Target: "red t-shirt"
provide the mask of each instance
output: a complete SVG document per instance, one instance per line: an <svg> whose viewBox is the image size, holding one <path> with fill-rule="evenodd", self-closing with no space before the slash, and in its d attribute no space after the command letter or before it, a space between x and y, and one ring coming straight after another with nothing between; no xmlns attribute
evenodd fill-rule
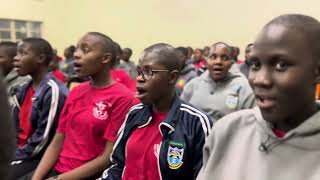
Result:
<svg viewBox="0 0 320 180"><path fill-rule="evenodd" d="M203 58L198 62L194 62L195 68L197 70L203 67L206 67L207 63L207 61Z"/></svg>
<svg viewBox="0 0 320 180"><path fill-rule="evenodd" d="M127 71L120 69L112 69L111 71L111 75L112 79L120 83L124 84L127 88L131 89L131 80L129 74L128 75Z"/></svg>
<svg viewBox="0 0 320 180"><path fill-rule="evenodd" d="M21 132L20 130L18 137L18 147L20 148L24 146L27 142L27 141L30 137L32 135L33 131L30 118L31 117L32 105L32 98L34 94L34 89L30 86L27 91L20 110L19 115L19 120L20 118L19 125Z"/></svg>
<svg viewBox="0 0 320 180"><path fill-rule="evenodd" d="M137 92L136 87L137 82L135 78L134 80L131 80L131 89L133 92Z"/></svg>
<svg viewBox="0 0 320 180"><path fill-rule="evenodd" d="M57 70L53 71L52 72L52 73L54 76L55 77L59 80L64 83L67 82L65 80L65 76L64 75L61 71Z"/></svg>
<svg viewBox="0 0 320 180"><path fill-rule="evenodd" d="M160 177L158 163L158 156L160 148L160 144L162 139L162 136L159 130L159 126L165 117L167 113L158 112L153 113L153 118L151 122L147 126L140 128L135 129L132 133L128 140L126 150L126 159L125 163L124 174L122 180L160 180Z"/></svg>
<svg viewBox="0 0 320 180"><path fill-rule="evenodd" d="M285 132L274 128L272 128L273 131L277 137L282 138L285 136Z"/></svg>
<svg viewBox="0 0 320 180"><path fill-rule="evenodd" d="M72 90L67 99L59 120L59 124L57 130L58 133L64 133L65 138L58 162L56 163L55 168L58 172L62 173L67 172L80 166L95 158L103 153L106 143L106 141L115 142L118 131L123 122L128 111L132 106L138 103L137 99L133 97L133 93L121 84L116 82L108 87L102 88L98 88L91 86L89 81L79 85Z"/></svg>

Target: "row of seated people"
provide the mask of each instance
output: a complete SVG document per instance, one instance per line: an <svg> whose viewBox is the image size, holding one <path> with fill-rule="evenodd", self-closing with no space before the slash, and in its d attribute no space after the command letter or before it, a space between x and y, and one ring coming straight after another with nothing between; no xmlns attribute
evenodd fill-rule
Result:
<svg viewBox="0 0 320 180"><path fill-rule="evenodd" d="M12 90L8 90L13 119L15 123L17 134L15 157L11 164L12 170L10 179L30 179L34 180L51 179L156 179L224 179L258 178L269 172L267 179L289 179L301 179L299 172L289 172L285 170L286 166L268 166L269 161L267 155L275 145L280 147L275 150L282 155L272 154L268 157L291 162L285 153L289 151L294 152L298 156L306 152L299 147L295 147L277 142L299 141L304 131L311 131L317 127L304 128L303 132L299 133L305 121L314 124L317 120L317 107L314 96L316 80L320 74L317 70L315 58L307 58L311 63L301 64L301 52L312 54L313 50L307 49L306 42L292 35L298 30L306 40L316 31L300 28L303 23L313 24L313 28L320 31L320 23L311 17L300 15L284 15L275 19L265 26L253 44L246 48L250 50L245 65L251 67L248 79L235 62L235 49L224 42L215 43L210 47L207 60L188 63L187 49L181 47L175 48L170 45L162 43L155 44L145 49L141 54L136 73L136 93L113 77L112 72L119 64L121 57L121 47L109 37L99 32L89 32L79 40L73 54L73 69L78 77L89 77L86 81L75 86L71 91L49 71L50 63L55 56L51 46L46 40L39 38L26 38L16 47L11 43L0 43L0 51L13 59L10 72L4 68L4 74L10 74L12 70L19 78L18 86ZM191 64L196 73L185 85L181 82L181 71ZM247 169L261 162L268 167L265 171L249 172L241 170L241 166ZM318 153L311 153L306 160L300 162L306 166L312 166L310 159ZM319 173L310 168L309 172L313 178L319 178ZM274 58L278 53L277 48L287 53L281 58ZM301 95L300 99L288 99L289 95ZM274 169L285 171L279 176L273 173ZM257 147L252 156L247 154L253 147ZM295 78L299 82L292 83L286 82L291 78ZM313 147L313 142L305 144L304 148ZM317 139L317 134L303 138ZM228 165L233 157L239 160ZM299 45L299 53L295 54L297 50L294 45ZM273 34L274 30L278 30L280 34ZM242 154L236 154L238 147ZM296 111L303 106L304 111ZM197 66L196 62L206 64ZM229 174L229 167L234 173ZM273 159L272 164L279 162Z"/></svg>

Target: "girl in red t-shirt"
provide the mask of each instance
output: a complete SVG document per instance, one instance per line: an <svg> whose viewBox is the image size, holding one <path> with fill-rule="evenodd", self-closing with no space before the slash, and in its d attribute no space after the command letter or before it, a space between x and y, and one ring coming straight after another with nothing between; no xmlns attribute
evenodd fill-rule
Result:
<svg viewBox="0 0 320 180"><path fill-rule="evenodd" d="M120 83L114 82L111 78L110 71L115 59L113 50L114 42L110 38L103 34L95 32L88 33L79 40L76 51L74 54L74 59L75 72L80 76L90 76L91 80L83 83L72 90L65 105L59 120L59 125L54 138L43 157L33 176L32 180L38 180L50 177L50 179L80 179L93 178L98 175L110 165L109 159L117 134L118 130L125 118L126 113L132 105L136 104L137 100L133 97L133 93ZM56 174L58 177L51 177Z"/></svg>

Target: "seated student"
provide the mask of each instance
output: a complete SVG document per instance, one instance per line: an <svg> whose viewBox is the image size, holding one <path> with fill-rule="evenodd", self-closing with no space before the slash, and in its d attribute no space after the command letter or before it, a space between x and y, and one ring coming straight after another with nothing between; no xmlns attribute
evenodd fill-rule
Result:
<svg viewBox="0 0 320 180"><path fill-rule="evenodd" d="M211 120L206 115L190 105L186 104L180 100L175 91L175 84L179 74L179 60L174 48L166 44L155 44L145 49L141 57L138 68L137 86L138 96L142 103L133 107L128 114L125 122L120 131L112 157L112 166L104 172L100 179L105 180L125 180L129 179L144 180L195 179L202 164L202 148L212 124Z"/></svg>
<svg viewBox="0 0 320 180"><path fill-rule="evenodd" d="M237 63L241 63L241 59L240 61L238 57L239 56L240 52L240 49L237 47L233 46L231 46L232 50L232 59Z"/></svg>
<svg viewBox="0 0 320 180"><path fill-rule="evenodd" d="M207 62L205 58L203 58L203 50L199 48L198 48L193 51L193 62L198 75L201 75L207 68Z"/></svg>
<svg viewBox="0 0 320 180"><path fill-rule="evenodd" d="M319 111L320 105L316 103L314 95L315 85L320 77L320 23L312 17L295 14L289 14L275 18L264 27L255 40L251 56L249 60L250 64L249 82L252 87L257 100L258 107L252 109L240 111L227 116L215 124L204 148L204 164L198 179L203 180L217 179L262 180L320 180L320 115Z"/></svg>
<svg viewBox="0 0 320 180"><path fill-rule="evenodd" d="M0 66L2 70L4 76L4 80L6 84L8 97L9 97L9 104L12 108L14 103L13 95L14 96L15 95L17 87L23 84L31 79L31 77L29 76L19 76L14 68L13 64L14 60L13 60L16 55L17 51L17 44L13 42L7 42L3 41L5 42L0 42Z"/></svg>
<svg viewBox="0 0 320 180"><path fill-rule="evenodd" d="M188 59L189 60L193 60L193 56L192 58L193 54L193 50L194 51L192 47L189 46L185 48L189 49L188 50L188 57L187 55Z"/></svg>
<svg viewBox="0 0 320 180"><path fill-rule="evenodd" d="M91 80L83 83L74 88L69 95L59 120L59 126L52 142L45 153L33 176L32 180L41 180L45 178L68 180L88 179L92 179L99 174L110 165L109 159L116 137L118 130L123 122L126 114L131 107L139 102L134 98L134 94L123 85L111 79L110 70L115 61L114 44L112 39L103 34L96 32L89 32L79 40L74 56L75 60L74 64L76 73L80 76L90 76Z"/></svg>
<svg viewBox="0 0 320 180"><path fill-rule="evenodd" d="M199 77L192 79L189 83L185 85L184 89L181 95L181 99L186 101L192 104L202 110L208 113L211 118L215 121L219 119L229 113L243 109L249 108L253 107L254 103L254 97L251 89L246 78L238 72L234 71L228 71L234 62L231 58L231 48L226 43L220 42L213 45L210 51L208 63L208 70Z"/></svg>
<svg viewBox="0 0 320 180"><path fill-rule="evenodd" d="M74 45L71 45L64 50L64 55L65 59L59 62L59 69L64 73L64 77L65 75L67 81L75 74L74 70L74 66L73 64L74 60L73 55L76 49Z"/></svg>
<svg viewBox="0 0 320 180"><path fill-rule="evenodd" d="M210 51L210 47L208 46L206 46L202 49L203 53L203 58L207 59L209 55Z"/></svg>
<svg viewBox="0 0 320 180"><path fill-rule="evenodd" d="M248 44L245 50L245 59L243 63L239 65L239 69L241 73L245 75L247 77L248 77L249 71L249 65L248 60L253 46L252 42L251 44Z"/></svg>
<svg viewBox="0 0 320 180"><path fill-rule="evenodd" d="M55 77L63 83L66 83L65 75L59 70L59 58L57 54L56 55L57 51L54 51L53 57L52 60L51 60L49 65L49 69L54 76Z"/></svg>
<svg viewBox="0 0 320 180"><path fill-rule="evenodd" d="M181 71L179 77L175 86L177 91L177 94L180 96L184 86L192 79L198 76L193 63L187 63L188 59L188 49L183 47L178 47L177 49L176 47L177 54L179 58L181 66Z"/></svg>
<svg viewBox="0 0 320 180"><path fill-rule="evenodd" d="M14 105L13 116L15 122L17 134L17 146L15 154L15 160L12 164L13 168L12 179L16 179L35 169L43 154L47 146L52 139L58 123L58 118L64 104L68 92L67 88L50 73L48 73L48 66L53 56L53 52L50 44L46 40L39 38L26 38L19 44L17 54L14 59L14 65L18 75L30 75L32 79L20 87L17 91L15 97L16 100Z"/></svg>
<svg viewBox="0 0 320 180"><path fill-rule="evenodd" d="M8 98L6 92L6 87L4 86L3 79L2 75L0 75L0 112L1 116L0 127L0 175L1 179L5 180L10 179L7 177L9 177L11 170L12 166L11 168L10 162L13 160L15 148L15 140L13 137L15 136L14 129L14 123L11 118L10 115L10 108L8 104Z"/></svg>
<svg viewBox="0 0 320 180"><path fill-rule="evenodd" d="M128 72L122 69L119 69L120 61L122 54L122 50L119 44L115 42L114 46L116 54L116 61L115 61L111 71L111 75L112 79L124 85L129 89L131 89L131 83L132 85Z"/></svg>
<svg viewBox="0 0 320 180"><path fill-rule="evenodd" d="M129 48L125 48L122 50L122 54L120 62L119 68L122 69L126 70L129 74L131 80L135 80L137 76L136 66L130 59L130 58L132 54L132 50Z"/></svg>

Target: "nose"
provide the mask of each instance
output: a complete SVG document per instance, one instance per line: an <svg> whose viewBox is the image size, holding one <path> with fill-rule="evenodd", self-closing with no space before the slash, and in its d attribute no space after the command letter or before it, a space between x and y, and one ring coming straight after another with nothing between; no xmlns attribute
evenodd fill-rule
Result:
<svg viewBox="0 0 320 180"><path fill-rule="evenodd" d="M222 64L222 60L223 61L221 57L219 56L214 60L214 64Z"/></svg>
<svg viewBox="0 0 320 180"><path fill-rule="evenodd" d="M142 73L138 74L138 76L136 77L136 81L139 83L141 83L145 81L145 78L144 78Z"/></svg>
<svg viewBox="0 0 320 180"><path fill-rule="evenodd" d="M249 78L248 78L251 85L252 86L262 87L267 88L272 86L272 79L271 75L272 73L266 68L262 68L258 70L254 70L250 69L249 74Z"/></svg>
<svg viewBox="0 0 320 180"><path fill-rule="evenodd" d="M16 56L15 55L13 59L15 64L17 62L20 60L20 57L18 53Z"/></svg>
<svg viewBox="0 0 320 180"><path fill-rule="evenodd" d="M73 55L74 58L76 59L80 59L81 54L80 56L80 50L78 49L76 49Z"/></svg>

